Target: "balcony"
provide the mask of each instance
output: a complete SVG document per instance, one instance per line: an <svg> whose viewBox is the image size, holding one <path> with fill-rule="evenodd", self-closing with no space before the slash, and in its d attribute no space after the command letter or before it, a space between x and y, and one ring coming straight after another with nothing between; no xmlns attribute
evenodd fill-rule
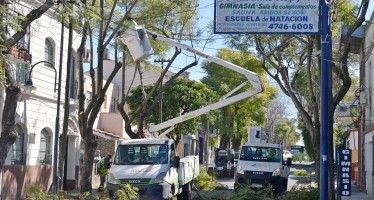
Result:
<svg viewBox="0 0 374 200"><path fill-rule="evenodd" d="M9 59L16 63L31 63L32 56L31 55L28 50L19 49L17 46L17 45L12 47L10 52L9 55Z"/></svg>
<svg viewBox="0 0 374 200"><path fill-rule="evenodd" d="M11 163L13 165L25 165L26 163L26 154L24 153L16 153L16 154L12 156Z"/></svg>
<svg viewBox="0 0 374 200"><path fill-rule="evenodd" d="M40 164L49 165L52 163L52 155L50 154L45 154L45 155L40 157L39 160L40 160Z"/></svg>
<svg viewBox="0 0 374 200"><path fill-rule="evenodd" d="M10 60L11 60L15 63L31 63L32 57L32 56L30 53L30 32L28 27L25 35L19 40L17 44L10 48L10 51L8 56Z"/></svg>
<svg viewBox="0 0 374 200"><path fill-rule="evenodd" d="M354 54L360 54L359 49L360 51L362 41L363 41L364 36L366 27L366 25L361 25L360 27L353 32L351 40L351 47L350 52ZM347 34L350 27L346 26L343 26L341 30L341 44L344 44L342 43L346 38Z"/></svg>

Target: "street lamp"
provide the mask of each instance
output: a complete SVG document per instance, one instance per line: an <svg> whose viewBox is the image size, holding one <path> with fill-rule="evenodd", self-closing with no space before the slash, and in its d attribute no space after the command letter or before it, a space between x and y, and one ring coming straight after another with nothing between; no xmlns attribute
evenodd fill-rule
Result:
<svg viewBox="0 0 374 200"><path fill-rule="evenodd" d="M31 75L32 71L35 66L41 63L46 63L49 65L45 65L52 69L55 73L54 91L55 93L57 89L57 87L56 89L57 81L57 72L53 64L47 61L40 61L31 66L30 72L29 73L28 80L27 80L25 85L27 86L25 87L29 87L36 88L33 85L33 80L32 82Z"/></svg>
<svg viewBox="0 0 374 200"><path fill-rule="evenodd" d="M52 191L53 199L55 199L55 195L57 190L57 156L58 147L57 149L58 144L59 130L60 128L59 123L60 109L61 83L61 78L62 72L61 74L62 68L62 51L63 45L61 44L60 60L58 85L57 84L57 72L53 64L47 61L40 61L31 66L31 67L28 78L25 85L27 89L28 88L35 89L35 88L32 81L31 76L32 71L35 66L41 63L45 63L49 64L47 66L51 68L55 73L55 75L54 92L58 91L57 102L55 129L55 136L54 140L55 142L54 147L53 168L53 175ZM62 30L61 43L63 43L63 23L62 26ZM59 87L56 88L56 85Z"/></svg>

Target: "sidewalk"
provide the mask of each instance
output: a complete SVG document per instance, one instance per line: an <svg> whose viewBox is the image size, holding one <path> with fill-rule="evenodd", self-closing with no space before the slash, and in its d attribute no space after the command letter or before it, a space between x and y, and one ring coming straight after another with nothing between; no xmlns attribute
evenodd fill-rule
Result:
<svg viewBox="0 0 374 200"><path fill-rule="evenodd" d="M355 185L351 185L351 192L352 192L351 196L343 196L342 195L341 200L373 200L374 198L369 196L366 192L360 191L358 187Z"/></svg>

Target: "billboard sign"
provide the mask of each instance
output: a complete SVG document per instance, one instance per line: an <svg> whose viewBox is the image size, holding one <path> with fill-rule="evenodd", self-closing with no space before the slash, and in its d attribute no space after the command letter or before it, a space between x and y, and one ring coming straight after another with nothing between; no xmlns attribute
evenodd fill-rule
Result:
<svg viewBox="0 0 374 200"><path fill-rule="evenodd" d="M215 0L214 19L214 33L219 34L219 33L226 34L239 33L284 34L319 34L319 0Z"/></svg>

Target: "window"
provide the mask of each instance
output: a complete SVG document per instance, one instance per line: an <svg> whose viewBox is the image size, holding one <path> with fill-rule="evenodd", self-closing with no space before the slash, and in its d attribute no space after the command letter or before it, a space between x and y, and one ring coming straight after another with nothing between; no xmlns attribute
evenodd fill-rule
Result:
<svg viewBox="0 0 374 200"><path fill-rule="evenodd" d="M348 110L347 106L343 105L340 105L339 107L339 111L344 112L346 112Z"/></svg>
<svg viewBox="0 0 374 200"><path fill-rule="evenodd" d="M78 87L75 75L76 69L75 70L76 66L76 59L74 55L72 55L71 58L71 66L70 73L71 71L70 82L70 98L75 99L76 97L77 85Z"/></svg>
<svg viewBox="0 0 374 200"><path fill-rule="evenodd" d="M13 131L15 131L18 136L15 142L12 147L12 156L11 163L14 164L20 165L24 165L26 160L26 155L24 152L24 139L25 135L21 126L17 124L17 126L16 124Z"/></svg>
<svg viewBox="0 0 374 200"><path fill-rule="evenodd" d="M169 159L168 154L169 150L167 144L134 144L132 145L119 145L117 148L116 154L114 158L114 165L149 165L168 164Z"/></svg>
<svg viewBox="0 0 374 200"><path fill-rule="evenodd" d="M54 65L54 49L53 45L49 39L45 39L45 61L47 61ZM50 64L47 63L45 63L46 66L53 67L48 65Z"/></svg>
<svg viewBox="0 0 374 200"><path fill-rule="evenodd" d="M52 156L50 152L50 135L46 129L44 129L41 131L40 138L40 142L39 159L41 164L51 164Z"/></svg>
<svg viewBox="0 0 374 200"><path fill-rule="evenodd" d="M25 84L27 79L29 78L28 75L29 77L30 66L29 64L25 64L17 63L16 68L16 79L17 83L21 84Z"/></svg>
<svg viewBox="0 0 374 200"><path fill-rule="evenodd" d="M270 147L260 146L262 147L254 146L243 146L240 155L240 160L250 161L263 162L279 162L281 159L281 152L280 148ZM291 152L292 154L292 149Z"/></svg>
<svg viewBox="0 0 374 200"><path fill-rule="evenodd" d="M115 102L116 104L115 99L113 96L111 99L110 112L115 112L115 109L116 105Z"/></svg>

